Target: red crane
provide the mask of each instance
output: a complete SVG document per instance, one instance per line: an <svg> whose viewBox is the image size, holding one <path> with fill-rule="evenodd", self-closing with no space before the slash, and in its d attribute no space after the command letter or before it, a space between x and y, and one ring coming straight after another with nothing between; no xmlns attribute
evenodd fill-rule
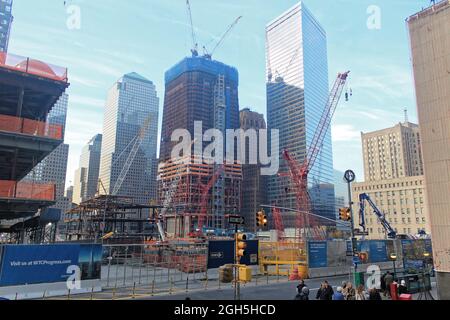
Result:
<svg viewBox="0 0 450 320"><path fill-rule="evenodd" d="M298 214L296 221L296 226L299 231L303 229L302 239L311 236L310 231L311 226L318 226L316 219L312 219L312 225L308 213L311 212L311 200L308 191L308 175L314 166L323 145L328 129L331 125L331 121L335 112L350 72L339 73L330 93L327 103L324 109L317 128L303 162L300 164L288 150L283 150L283 157L286 161L289 167L289 175L296 191L296 196L297 210L303 213ZM321 238L322 236L317 231L315 236Z"/></svg>
<svg viewBox="0 0 450 320"><path fill-rule="evenodd" d="M274 224L278 234L278 236L277 234L278 240L282 240L284 237L284 226L282 218L281 209L277 208L273 207L275 208L272 208L272 213Z"/></svg>
<svg viewBox="0 0 450 320"><path fill-rule="evenodd" d="M190 233L190 237L199 237L203 235L203 227L205 223L206 217L207 219L208 202L210 191L213 187L225 169L225 165L221 165L216 171L212 177L207 184L201 186L202 190L200 205L200 212L198 216L198 225L197 229L200 231Z"/></svg>

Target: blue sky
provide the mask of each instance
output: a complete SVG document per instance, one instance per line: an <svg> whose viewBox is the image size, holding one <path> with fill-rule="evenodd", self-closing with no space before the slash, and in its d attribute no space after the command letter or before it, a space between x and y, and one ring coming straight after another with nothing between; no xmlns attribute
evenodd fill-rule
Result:
<svg viewBox="0 0 450 320"><path fill-rule="evenodd" d="M42 60L69 68L69 109L65 142L70 144L67 185L73 180L82 146L94 135L102 131L104 103L107 91L122 74L135 71L152 80L157 85L161 118L164 93L164 72L190 52L191 40L184 0L131 0L127 1L109 0L66 0L70 4L79 6L81 14L81 27L78 31L67 28L66 22L69 17L63 0L32 1L28 0L14 0L13 13L15 17L10 42L9 52ZM330 83L339 71L352 70L350 82L354 95L350 102L340 104L333 123L333 139L334 167L339 170L354 169L359 180L363 179L360 133L391 126L403 120L403 108L408 107L410 121L417 122L407 29L404 19L429 4L429 0L306 0L305 3L327 31ZM264 27L271 20L298 2L298 0L190 0L199 43L208 44L210 48L231 22L239 15L244 17L215 55L216 59L238 68L240 75L240 106L266 114L265 84L265 46ZM371 30L367 28L369 5L379 6L381 15L381 30Z"/></svg>

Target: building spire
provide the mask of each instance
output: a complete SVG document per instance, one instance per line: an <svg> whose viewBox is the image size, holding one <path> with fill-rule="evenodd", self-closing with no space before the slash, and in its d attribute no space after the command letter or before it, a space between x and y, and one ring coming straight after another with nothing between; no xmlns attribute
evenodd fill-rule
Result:
<svg viewBox="0 0 450 320"><path fill-rule="evenodd" d="M404 123L408 123L409 122L408 115L408 111L406 107L404 110Z"/></svg>

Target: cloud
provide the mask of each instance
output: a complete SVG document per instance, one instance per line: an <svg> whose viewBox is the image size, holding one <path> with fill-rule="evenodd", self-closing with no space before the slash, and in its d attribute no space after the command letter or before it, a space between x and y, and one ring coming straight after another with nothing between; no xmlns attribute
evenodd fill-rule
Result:
<svg viewBox="0 0 450 320"><path fill-rule="evenodd" d="M332 128L332 138L333 142L344 141L357 141L360 139L361 135L359 131L355 129L352 125L342 124L340 125L334 125Z"/></svg>

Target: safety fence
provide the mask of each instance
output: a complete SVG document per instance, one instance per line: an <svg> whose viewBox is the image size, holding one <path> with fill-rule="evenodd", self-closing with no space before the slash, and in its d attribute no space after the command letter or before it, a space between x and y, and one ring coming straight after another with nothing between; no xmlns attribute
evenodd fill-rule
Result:
<svg viewBox="0 0 450 320"><path fill-rule="evenodd" d="M0 131L10 132L42 137L61 140L63 137L63 126L55 124L50 124L46 122L40 121L17 117L5 115L0 115Z"/></svg>
<svg viewBox="0 0 450 320"><path fill-rule="evenodd" d="M33 59L26 57L10 54L11 53L0 52L0 68L4 68L16 71L18 71L43 77L54 80L59 81L67 82L67 68L61 67L46 63L42 61Z"/></svg>
<svg viewBox="0 0 450 320"><path fill-rule="evenodd" d="M55 184L43 184L31 182L24 182L10 181L0 180L0 198L21 199L35 200L54 201L55 199Z"/></svg>

